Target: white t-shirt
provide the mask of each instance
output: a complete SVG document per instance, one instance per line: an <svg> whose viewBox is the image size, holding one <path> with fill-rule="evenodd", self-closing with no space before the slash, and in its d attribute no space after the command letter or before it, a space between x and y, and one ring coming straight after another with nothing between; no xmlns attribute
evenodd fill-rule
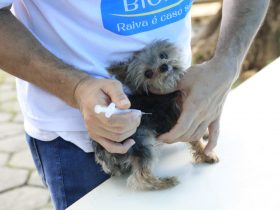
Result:
<svg viewBox="0 0 280 210"><path fill-rule="evenodd" d="M186 60L186 67L191 64L191 50L190 45L191 27L189 11L193 0L85 0L81 1L73 0L66 1L58 0L0 0L0 9L12 3L12 10L15 16L26 26L42 45L57 57L94 77L101 78L110 78L106 70L111 62L123 60L130 56L132 52L140 49L152 41L158 39L167 39L181 48ZM86 152L92 152L90 140L85 127L82 116L80 111L69 106L64 101L32 84L17 78L17 88L18 98L24 117L24 124L26 132L33 137L45 141L52 140L59 136L75 144Z"/></svg>

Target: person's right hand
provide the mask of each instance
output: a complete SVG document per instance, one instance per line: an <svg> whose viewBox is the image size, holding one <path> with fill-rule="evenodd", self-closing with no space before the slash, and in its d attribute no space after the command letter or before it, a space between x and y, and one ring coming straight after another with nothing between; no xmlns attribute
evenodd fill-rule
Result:
<svg viewBox="0 0 280 210"><path fill-rule="evenodd" d="M120 82L115 80L103 79L97 79L89 77L80 82L77 86L74 96L78 106L82 112L85 123L90 136L94 140L104 147L109 153L118 153L123 154L127 152L131 146L135 143L133 139L126 139L135 133L138 126L139 126L141 118L141 112L133 112L122 114L117 114L113 115L109 118L105 117L104 113L98 114L94 112L94 108L96 105L107 106L113 101L118 109L128 109L130 106L130 101L124 93Z"/></svg>

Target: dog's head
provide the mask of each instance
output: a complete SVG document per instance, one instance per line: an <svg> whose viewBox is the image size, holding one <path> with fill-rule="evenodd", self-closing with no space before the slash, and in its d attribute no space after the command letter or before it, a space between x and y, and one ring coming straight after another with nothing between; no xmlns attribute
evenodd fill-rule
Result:
<svg viewBox="0 0 280 210"><path fill-rule="evenodd" d="M159 40L151 43L141 50L134 53L132 57L126 62L112 64L108 69L109 73L113 75L124 84L128 86L131 91L139 93L148 92L152 90L158 93L167 93L173 91L176 87L178 82L184 74L184 68L182 64L182 60L180 50L178 49L171 43L166 40Z"/></svg>

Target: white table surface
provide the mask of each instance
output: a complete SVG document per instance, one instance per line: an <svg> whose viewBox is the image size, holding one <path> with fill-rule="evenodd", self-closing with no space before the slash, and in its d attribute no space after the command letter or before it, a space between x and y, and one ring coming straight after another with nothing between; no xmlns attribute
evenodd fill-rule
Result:
<svg viewBox="0 0 280 210"><path fill-rule="evenodd" d="M220 163L213 165L193 165L190 158L190 152L186 151L185 144L166 145L162 149L162 157L156 169L156 174L163 175L175 175L179 177L180 184L172 189L154 192L141 192L133 191L126 187L125 178L111 178L95 189L67 209L70 210L193 210L280 210L280 103L280 57L259 73L241 85L230 93L225 105L221 121L221 133L216 150L220 158Z"/></svg>

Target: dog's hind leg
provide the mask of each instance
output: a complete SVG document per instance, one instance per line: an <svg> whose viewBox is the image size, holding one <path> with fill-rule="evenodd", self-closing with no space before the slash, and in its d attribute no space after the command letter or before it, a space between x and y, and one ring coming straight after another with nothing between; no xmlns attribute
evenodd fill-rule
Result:
<svg viewBox="0 0 280 210"><path fill-rule="evenodd" d="M157 160L158 153L157 148L157 144L156 135L154 131L148 128L143 126L144 127L139 127L137 131L132 137L137 143L132 147L131 154L129 162L131 163L131 173L127 180L128 186L134 189L141 190L158 190L168 188L176 185L178 182L176 177L158 177L152 174L152 169L154 164Z"/></svg>
<svg viewBox="0 0 280 210"><path fill-rule="evenodd" d="M142 160L137 157L133 160L133 163L132 172L128 179L128 186L134 189L139 190L159 190L169 188L174 186L178 184L178 181L176 177L159 177L155 176L152 174L151 165L152 165L149 160Z"/></svg>

